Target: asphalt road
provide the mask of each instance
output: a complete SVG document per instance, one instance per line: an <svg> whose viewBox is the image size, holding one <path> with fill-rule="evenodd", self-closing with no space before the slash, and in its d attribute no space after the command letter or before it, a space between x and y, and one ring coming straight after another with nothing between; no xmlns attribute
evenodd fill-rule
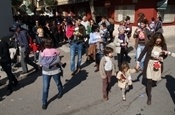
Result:
<svg viewBox="0 0 175 115"><path fill-rule="evenodd" d="M142 77L139 77L139 73L132 75L133 82L133 89L126 94L126 102L122 101L122 97L121 92L117 85L115 77L112 78L112 88L109 97L109 101L103 101L102 94L102 80L99 73L94 72L95 68L93 63L89 65L84 65L80 73L73 77L70 76L70 72L69 67L70 63L69 58L69 51L67 45L60 48L61 53L64 57L62 59L63 62L67 62L67 66L64 70L64 76L62 79L64 86L64 91L65 93L61 99L56 99L57 90L56 86L52 78L51 82L49 96L48 100L49 104L47 110L41 110L42 102L41 104L42 90L42 77L40 72L36 73L32 73L32 72L25 76L19 76L20 69L14 73L20 81L20 86L9 96L5 96L6 89L4 84L0 86L0 96L3 98L0 102L0 115L38 115L36 114L45 115L175 115L175 62L175 58L169 57L164 61L164 71L162 75L162 81L158 82L157 87L154 87L152 91L152 105L148 106L146 103L147 99L145 92L145 87L142 83ZM175 41L174 38L168 38L167 41L169 51L174 51L175 45L174 46ZM130 65L131 67L135 67L136 64L134 58L134 50L129 54L132 59ZM0 75L5 77L1 77L1 83L5 83L6 79L5 74L1 71ZM85 60L85 55L83 58L83 63Z"/></svg>

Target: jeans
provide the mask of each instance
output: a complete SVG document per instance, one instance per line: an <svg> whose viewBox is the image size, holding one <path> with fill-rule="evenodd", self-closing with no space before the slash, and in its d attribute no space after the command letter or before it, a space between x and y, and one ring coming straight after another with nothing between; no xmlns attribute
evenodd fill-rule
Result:
<svg viewBox="0 0 175 115"><path fill-rule="evenodd" d="M141 45L139 43L136 51L136 59L138 60L139 57L141 53L145 47L145 45ZM145 55L144 55L140 63L140 67L143 71L144 65Z"/></svg>
<svg viewBox="0 0 175 115"><path fill-rule="evenodd" d="M44 75L43 73L43 92L42 99L42 103L45 104L47 103L47 101L49 90L51 77L53 77L54 80L56 84L58 89L58 93L63 93L63 88L62 83L60 79L61 75L60 77L60 74L50 75Z"/></svg>
<svg viewBox="0 0 175 115"><path fill-rule="evenodd" d="M28 49L30 48L21 47L21 64L23 72L28 72L28 69L27 64L31 65L32 66L36 69L38 69L38 65L37 65L34 63L33 62L29 57L30 50Z"/></svg>
<svg viewBox="0 0 175 115"><path fill-rule="evenodd" d="M81 62L82 62L82 50L83 50L83 43L75 43L74 42L70 44L70 69L73 72L76 70L76 65L77 65L77 68L80 68L81 65ZM76 56L76 54L78 54L77 64L75 65L75 56Z"/></svg>

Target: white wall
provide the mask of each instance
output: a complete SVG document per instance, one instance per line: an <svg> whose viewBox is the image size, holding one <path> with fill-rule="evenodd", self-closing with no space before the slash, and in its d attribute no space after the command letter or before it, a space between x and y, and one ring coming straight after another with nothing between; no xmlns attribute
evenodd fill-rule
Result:
<svg viewBox="0 0 175 115"><path fill-rule="evenodd" d="M0 38L9 36L11 33L9 31L9 27L12 26L13 22L12 12L11 7L11 1L9 0L0 0Z"/></svg>

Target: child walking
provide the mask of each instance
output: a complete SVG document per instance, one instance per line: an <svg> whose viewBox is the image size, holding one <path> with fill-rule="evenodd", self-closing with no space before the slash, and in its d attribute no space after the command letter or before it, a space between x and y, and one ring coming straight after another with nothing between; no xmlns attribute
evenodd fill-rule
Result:
<svg viewBox="0 0 175 115"><path fill-rule="evenodd" d="M31 45L32 52L34 56L34 61L36 64L39 56L39 45L37 43L36 39L34 39L32 44Z"/></svg>
<svg viewBox="0 0 175 115"><path fill-rule="evenodd" d="M122 97L123 101L126 101L126 90L128 90L132 89L132 80L131 75L132 73L136 73L138 70L134 68L135 69L130 69L129 64L127 62L123 62L121 66L121 70L117 73L118 85L119 87L122 91Z"/></svg>
<svg viewBox="0 0 175 115"><path fill-rule="evenodd" d="M64 67L65 65L66 64L62 64L60 60L60 52L55 48L53 48L54 45L52 39L48 39L43 43L44 45L45 50L44 48L44 50L40 52L39 62L42 67L43 84L43 89L42 102L43 106L42 104L42 109L47 109L47 106L48 102L47 102L49 90L50 85L50 81L53 76L53 78L56 84L58 91L58 96L56 97L61 98L63 94L63 88L61 80L61 71L62 71L60 67L60 66Z"/></svg>
<svg viewBox="0 0 175 115"><path fill-rule="evenodd" d="M113 57L113 49L110 47L106 47L104 50L104 55L101 60L100 63L100 73L102 80L102 85L103 83L102 88L103 94L103 98L106 102L108 99L108 93L110 89L109 85L110 83L111 77L112 75L116 75L116 68L115 63Z"/></svg>

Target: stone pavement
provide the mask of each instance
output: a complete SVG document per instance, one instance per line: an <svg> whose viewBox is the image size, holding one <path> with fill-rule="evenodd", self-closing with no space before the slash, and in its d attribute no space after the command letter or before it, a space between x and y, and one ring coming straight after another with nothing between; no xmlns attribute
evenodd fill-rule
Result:
<svg viewBox="0 0 175 115"><path fill-rule="evenodd" d="M62 59L63 62L67 62L67 66L64 70L64 76L62 79L64 85L64 89L65 93L61 99L56 99L57 90L55 84L53 80L51 82L49 96L49 103L48 107L45 111L41 109L42 83L42 78L40 72L36 73L32 73L25 76L18 76L18 79L20 79L20 87L18 88L8 97L4 96L5 92L5 85L0 87L0 95L4 99L0 103L0 115L35 115L39 114L44 115L102 115L175 115L174 107L175 101L175 86L174 88L175 80L175 72L174 70L175 66L174 62L175 58L169 57L165 60L164 66L163 79L158 83L157 87L153 88L152 93L152 105L148 106L146 103L147 97L146 99L145 88L142 82L142 77L139 78L139 73L132 75L134 89L126 94L126 101L124 102L122 101L121 92L117 85L115 77L112 78L112 87L111 91L109 95L109 101L103 101L102 96L102 81L100 77L99 73L94 73L95 68L93 63L89 65L84 65L84 66L80 73L71 78L70 73L69 69L70 63L68 46L64 46L60 48L61 53L64 57ZM175 41L172 37L167 40L168 47L170 51L174 51L175 45L174 46ZM134 53L134 49L130 54L132 59L130 64L131 68L135 66ZM84 56L83 55L83 63L87 57ZM17 75L20 73L16 72L14 73ZM4 76L6 74L0 73Z"/></svg>

